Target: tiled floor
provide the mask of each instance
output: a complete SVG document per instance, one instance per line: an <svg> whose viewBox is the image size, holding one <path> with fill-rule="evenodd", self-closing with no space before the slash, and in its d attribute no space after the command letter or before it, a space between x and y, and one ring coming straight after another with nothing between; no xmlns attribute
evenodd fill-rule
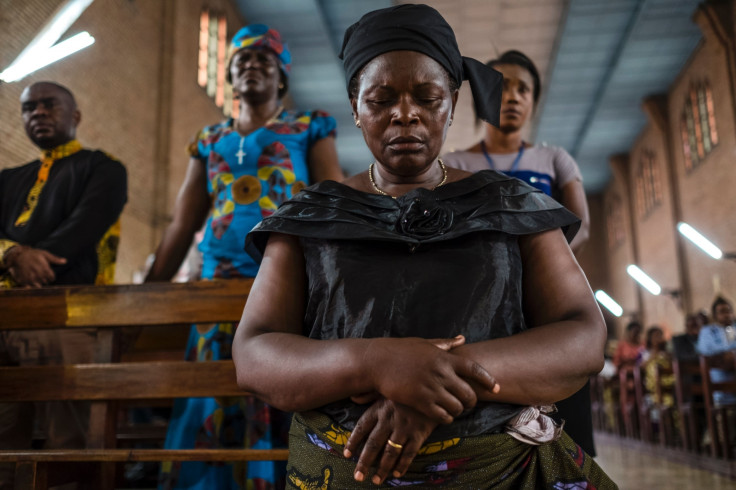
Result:
<svg viewBox="0 0 736 490"><path fill-rule="evenodd" d="M736 481L720 475L673 462L633 448L617 445L615 439L607 438L596 438L596 448L599 455L594 459L601 467L619 486L620 490L655 490L659 489L676 490L713 490L736 489Z"/></svg>

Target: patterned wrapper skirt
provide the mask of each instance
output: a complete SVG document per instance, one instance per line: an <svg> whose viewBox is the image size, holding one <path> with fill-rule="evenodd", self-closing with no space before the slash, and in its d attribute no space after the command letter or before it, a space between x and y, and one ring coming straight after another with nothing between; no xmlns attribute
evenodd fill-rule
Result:
<svg viewBox="0 0 736 490"><path fill-rule="evenodd" d="M381 487L371 484L369 475L363 483L352 479L357 459L346 459L341 455L350 432L336 425L324 414L313 411L295 414L292 420L289 438L290 456L287 469L287 488L306 490L385 488L412 486L416 488L430 488L439 487L465 489L614 489L618 488L593 460L563 432L560 439L540 445L531 445L521 442L505 433L451 439L432 443L423 446L406 474L400 478L388 478Z"/></svg>

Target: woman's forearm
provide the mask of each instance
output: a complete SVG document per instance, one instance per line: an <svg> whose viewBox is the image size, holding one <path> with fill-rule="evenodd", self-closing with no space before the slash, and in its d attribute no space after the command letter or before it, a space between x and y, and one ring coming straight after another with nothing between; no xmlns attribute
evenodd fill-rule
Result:
<svg viewBox="0 0 736 490"><path fill-rule="evenodd" d="M245 338L233 346L234 358L237 370L239 386L252 392L272 405L283 410L298 411L313 409L332 402L371 392L379 393L387 399L412 407L439 423L449 423L465 410L473 407L478 400L472 384L479 390L491 391L496 386L489 374L473 361L447 352L441 345L444 341L415 338L392 338L313 340L295 334L271 331Z"/></svg>
<svg viewBox="0 0 736 490"><path fill-rule="evenodd" d="M233 359L237 368L239 387L254 394L276 408L287 411L301 411L313 409L353 395L371 391L373 387L365 370L359 364L368 341L363 339L316 340L293 334L274 332L253 337L235 347Z"/></svg>
<svg viewBox="0 0 736 490"><path fill-rule="evenodd" d="M475 361L485 368L500 384L500 392L492 395L479 395L482 400L516 403L526 405L549 404L566 398L578 391L589 377L602 369L605 333L598 324L568 321L533 328L510 337L466 345L456 348L452 352Z"/></svg>

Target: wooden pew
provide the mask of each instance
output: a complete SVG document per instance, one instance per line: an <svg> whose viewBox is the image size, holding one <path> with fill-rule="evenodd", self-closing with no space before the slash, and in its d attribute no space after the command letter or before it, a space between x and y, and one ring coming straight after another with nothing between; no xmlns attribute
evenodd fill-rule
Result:
<svg viewBox="0 0 736 490"><path fill-rule="evenodd" d="M680 439L683 449L695 453L700 453L700 439L705 427L701 426L700 420L704 418L703 387L700 374L699 359L679 360L675 358L672 363L675 380L675 396L677 410L680 416Z"/></svg>
<svg viewBox="0 0 736 490"><path fill-rule="evenodd" d="M732 355L719 354L712 356L700 356L699 361L707 424L711 441L711 456L718 458L731 459L732 455L730 443L729 425L727 419L729 411L736 410L736 403L715 405L714 395L715 391L736 395L736 380L724 382L715 382L710 375L711 368L718 368L736 374L736 366L734 366L734 359Z"/></svg>
<svg viewBox="0 0 736 490"><path fill-rule="evenodd" d="M97 333L95 363L59 366L0 367L0 402L87 400L92 402L86 449L0 451L0 462L16 462L16 489L40 489L51 483L50 464L62 462L88 462L99 463L91 488L109 489L114 480L114 462L139 461L223 461L286 460L288 450L196 450L116 449L118 401L207 396L236 396L245 394L236 385L233 361L197 363L178 361L119 362L123 332L161 325L179 325L187 330L191 323L238 322L253 280L228 280L178 284L164 283L121 286L89 286L0 291L0 330L95 328Z"/></svg>
<svg viewBox="0 0 736 490"><path fill-rule="evenodd" d="M604 379L601 375L590 376L591 411L594 431L604 431L606 427L605 403L603 393L604 389L603 387Z"/></svg>
<svg viewBox="0 0 736 490"><path fill-rule="evenodd" d="M625 436L625 426L621 410L620 395L620 389L619 374L607 379L599 376L599 385L601 389L601 397L603 401L603 415L605 423L603 430L620 437Z"/></svg>
<svg viewBox="0 0 736 490"><path fill-rule="evenodd" d="M659 416L658 432L659 440L661 446L676 446L676 435L675 418L678 416L676 412L676 406L671 406L664 403L665 398L675 399L675 389L674 384L665 385L663 382L664 377L673 374L670 370L663 370L662 365L656 364L654 368L655 378L654 406L658 410ZM682 424L681 417L680 418L680 424Z"/></svg>
<svg viewBox="0 0 736 490"><path fill-rule="evenodd" d="M636 424L639 430L639 437L642 441L649 442L653 442L653 433L651 409L645 397L646 393L644 382L645 371L641 365L637 365L632 368L634 400L635 402L637 418Z"/></svg>
<svg viewBox="0 0 736 490"><path fill-rule="evenodd" d="M632 365L619 370L619 402L623 429L625 437L632 438L636 438L640 428L638 414L638 406L636 402L635 390L634 369Z"/></svg>

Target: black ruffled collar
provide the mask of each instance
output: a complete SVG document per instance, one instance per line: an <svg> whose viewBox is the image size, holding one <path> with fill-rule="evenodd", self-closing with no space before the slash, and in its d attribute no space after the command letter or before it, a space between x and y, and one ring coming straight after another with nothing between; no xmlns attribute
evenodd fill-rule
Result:
<svg viewBox="0 0 736 490"><path fill-rule="evenodd" d="M333 181L327 181L308 187L286 202L271 216L266 218L251 231L246 239L246 251L258 260L264 250L269 232L277 232L310 238L376 240L402 242L417 245L450 239L478 231L495 231L518 235L530 234L561 227L570 241L579 227L580 220L547 195L522 181L491 170L478 172L461 180L449 183L434 190L419 188L397 198L363 192Z"/></svg>

